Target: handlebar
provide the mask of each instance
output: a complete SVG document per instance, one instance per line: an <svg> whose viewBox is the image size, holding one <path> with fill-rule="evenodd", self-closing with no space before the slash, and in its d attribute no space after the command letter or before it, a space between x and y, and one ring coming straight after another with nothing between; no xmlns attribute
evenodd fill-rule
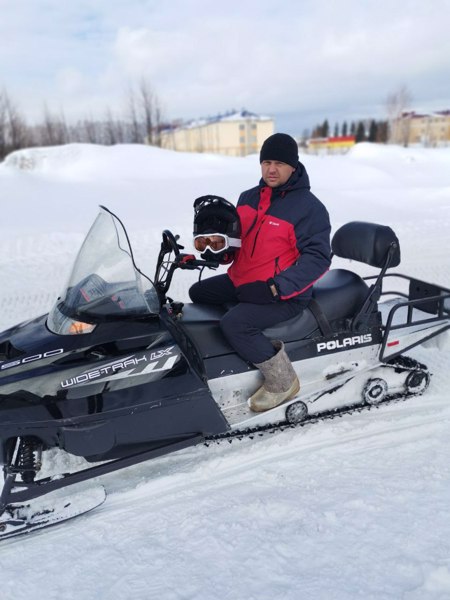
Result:
<svg viewBox="0 0 450 600"><path fill-rule="evenodd" d="M175 262L177 267L183 269L194 269L207 267L209 268L216 269L219 265L219 263L215 261L209 261L201 259L196 259L194 255L186 254L180 254Z"/></svg>
<svg viewBox="0 0 450 600"><path fill-rule="evenodd" d="M178 242L179 236L175 236L168 230L164 230L162 234L162 239L161 248L159 253L153 282L162 303L166 301L174 272L177 268L184 269L193 270L206 267L215 269L219 266L219 262L198 259L192 254L183 254L179 251L184 248ZM173 258L169 258L172 253Z"/></svg>

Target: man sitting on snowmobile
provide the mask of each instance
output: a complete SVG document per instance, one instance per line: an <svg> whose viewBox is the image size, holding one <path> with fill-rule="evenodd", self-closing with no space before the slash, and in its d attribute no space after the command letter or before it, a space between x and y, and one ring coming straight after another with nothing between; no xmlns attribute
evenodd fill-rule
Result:
<svg viewBox="0 0 450 600"><path fill-rule="evenodd" d="M230 262L230 248L225 248L220 252L220 234L228 234L236 248L237 226L240 230L241 247L236 251L234 261L226 274L218 275L195 283L189 291L192 302L216 304L237 303L221 319L221 329L230 344L242 358L254 364L261 371L265 382L249 399L251 409L258 412L270 409L294 397L300 389L300 383L285 351L283 341L270 341L261 331L300 314L311 300L313 284L328 270L330 263L330 225L328 213L322 203L312 194L306 169L299 161L297 142L287 134L277 133L266 139L261 148L260 159L262 178L258 186L241 193L237 206L240 224L230 217L230 204L221 198L210 196L197 199L194 229L194 245L199 252L209 248L217 259L228 251L223 263ZM201 223L205 209L207 218ZM216 219L211 217L214 206Z"/></svg>

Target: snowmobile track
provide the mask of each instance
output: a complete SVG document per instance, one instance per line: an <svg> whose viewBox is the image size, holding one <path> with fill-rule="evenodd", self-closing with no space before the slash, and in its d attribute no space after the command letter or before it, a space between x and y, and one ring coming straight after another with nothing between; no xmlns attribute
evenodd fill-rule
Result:
<svg viewBox="0 0 450 600"><path fill-rule="evenodd" d="M271 424L240 430L230 431L223 434L207 437L204 442L204 445L219 444L225 441L231 443L236 440L251 439L256 436L262 436L300 427L317 424L321 422L338 418L356 413L359 413L381 408L391 404L403 402L411 398L417 397L423 394L399 394L389 397L377 404L359 403L340 409L328 411L319 414L307 416L303 421L296 423L291 423L287 421L283 421L277 424Z"/></svg>

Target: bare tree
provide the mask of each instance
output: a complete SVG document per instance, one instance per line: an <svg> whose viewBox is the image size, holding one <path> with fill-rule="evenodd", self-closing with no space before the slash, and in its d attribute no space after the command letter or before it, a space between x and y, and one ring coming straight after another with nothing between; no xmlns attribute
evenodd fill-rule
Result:
<svg viewBox="0 0 450 600"><path fill-rule="evenodd" d="M155 116L154 120L155 124L154 129L153 144L161 148L161 132L164 127L163 122L163 114L161 106L159 99L155 96Z"/></svg>
<svg viewBox="0 0 450 600"><path fill-rule="evenodd" d="M17 107L10 98L5 89L0 94L0 159L5 157L9 153L13 151L30 145L30 130L25 120L20 113Z"/></svg>
<svg viewBox="0 0 450 600"><path fill-rule="evenodd" d="M120 121L116 121L114 117L110 108L108 108L104 125L104 131L105 143L108 145L114 145L123 142L123 129Z"/></svg>
<svg viewBox="0 0 450 600"><path fill-rule="evenodd" d="M129 128L129 141L132 143L142 143L141 129L140 126L137 107L136 106L136 101L135 92L130 85L128 92L128 106Z"/></svg>
<svg viewBox="0 0 450 600"><path fill-rule="evenodd" d="M7 113L5 93L3 90L0 94L0 159L2 159L6 156L7 152L7 140L8 136L7 127Z"/></svg>
<svg viewBox="0 0 450 600"><path fill-rule="evenodd" d="M154 141L154 111L155 113L154 103L155 99L154 94L148 82L143 78L140 83L140 95L142 111L143 122L145 133L145 138L148 144L152 145Z"/></svg>
<svg viewBox="0 0 450 600"><path fill-rule="evenodd" d="M81 133L81 141L85 143L96 144L102 144L101 133L101 128L99 123L95 121L92 117L84 119L78 126Z"/></svg>
<svg viewBox="0 0 450 600"><path fill-rule="evenodd" d="M143 78L137 90L130 85L128 92L126 113L123 117L115 117L109 107L106 112L106 117L102 120L95 120L91 117L86 117L75 124L68 124L62 111L59 115L52 113L45 104L41 123L29 127L15 105L10 99L5 90L0 90L0 160L13 150L37 145L41 146L60 145L75 142L81 142L97 144L147 143L161 146L161 131L163 127L161 106L158 98L148 81Z"/></svg>
<svg viewBox="0 0 450 600"><path fill-rule="evenodd" d="M38 129L38 137L37 141L38 145L47 146L63 145L70 141L69 130L63 113L59 116L51 113L47 106L44 104L44 115L42 124Z"/></svg>
<svg viewBox="0 0 450 600"><path fill-rule="evenodd" d="M412 95L406 85L402 85L395 91L387 96L386 101L386 110L388 118L389 128L389 141L392 143L401 143L406 147L409 142L410 126L411 112L408 112L412 101Z"/></svg>

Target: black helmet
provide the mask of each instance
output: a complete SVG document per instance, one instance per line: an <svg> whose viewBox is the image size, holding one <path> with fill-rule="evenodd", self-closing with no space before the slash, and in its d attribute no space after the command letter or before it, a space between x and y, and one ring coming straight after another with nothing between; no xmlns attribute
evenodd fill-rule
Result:
<svg viewBox="0 0 450 600"><path fill-rule="evenodd" d="M235 206L223 198L218 196L208 195L197 198L194 203L194 225L193 229L194 239L194 246L197 251L202 252L201 257L206 260L215 261L221 264L227 264L233 261L236 249L241 245L240 238L241 230L239 217Z"/></svg>

